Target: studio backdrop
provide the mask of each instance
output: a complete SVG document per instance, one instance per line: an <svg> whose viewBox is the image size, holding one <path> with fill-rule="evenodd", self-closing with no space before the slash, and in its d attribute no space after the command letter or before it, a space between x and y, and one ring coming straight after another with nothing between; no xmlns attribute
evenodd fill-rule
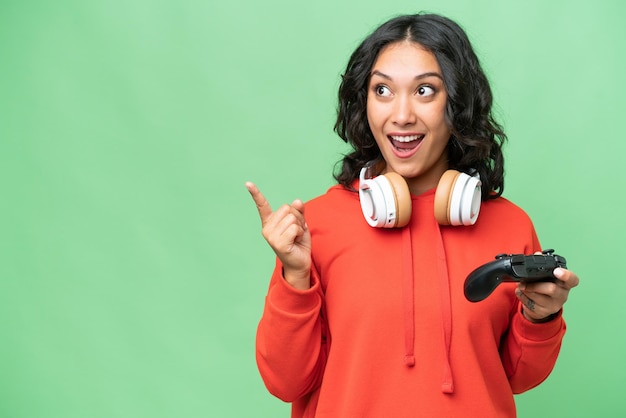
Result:
<svg viewBox="0 0 626 418"><path fill-rule="evenodd" d="M288 417L290 407L268 394L256 370L253 342L275 258L261 236L257 211L243 184L248 180L256 182L274 206L319 195L333 184L332 170L347 148L333 132L337 86L352 49L376 26L396 14L430 11L453 17L467 30L493 86L497 117L507 131L505 196L526 210L534 221L542 244L565 256L582 281L566 305L567 335L555 370L543 385L517 398L519 417L611 417L623 414L626 338L622 325L626 281L622 272L625 236L623 162L626 145L621 128L626 112L624 78L626 71L626 3L616 0L579 1L351 0L341 1L95 0L0 1L0 418Z"/></svg>

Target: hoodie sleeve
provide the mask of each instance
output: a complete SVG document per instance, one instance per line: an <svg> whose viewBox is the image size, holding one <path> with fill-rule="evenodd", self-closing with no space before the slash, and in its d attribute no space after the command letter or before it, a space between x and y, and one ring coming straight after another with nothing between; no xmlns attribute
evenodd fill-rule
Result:
<svg viewBox="0 0 626 418"><path fill-rule="evenodd" d="M566 326L561 312L549 322L536 324L529 321L523 316L521 303L518 303L512 313L511 324L509 331L505 336L500 350L502 359L513 393L517 394L528 390L538 385L546 379L554 367L560 350L562 340L566 330Z"/></svg>
<svg viewBox="0 0 626 418"><path fill-rule="evenodd" d="M311 288L303 291L293 288L283 279L281 262L277 260L266 299L263 314L258 326L256 340L256 358L259 371L268 391L285 402L292 402L315 390L320 384L326 360L324 325L321 314L323 298L319 277L313 268L311 278Z"/></svg>
<svg viewBox="0 0 626 418"><path fill-rule="evenodd" d="M507 333L503 336L500 348L500 353L505 370L513 392L516 394L524 392L537 386L547 378L553 369L560 351L562 340L566 330L566 326L562 316L562 310L553 320L543 323L533 323L524 317L522 310L522 304L513 296L514 300L510 315L510 324ZM524 251L525 254L531 254L542 250L539 240L531 222L530 224L530 238Z"/></svg>

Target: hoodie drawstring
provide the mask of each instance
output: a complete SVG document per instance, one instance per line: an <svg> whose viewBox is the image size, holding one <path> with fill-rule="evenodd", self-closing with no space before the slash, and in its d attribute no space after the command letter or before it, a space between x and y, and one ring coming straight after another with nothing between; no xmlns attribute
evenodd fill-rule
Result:
<svg viewBox="0 0 626 418"><path fill-rule="evenodd" d="M415 307L414 294L413 259L413 255L411 237L411 229L409 225L402 229L402 249L403 271L403 288L404 292L403 297L404 306L405 336L405 352L404 363L408 366L412 368L415 364L414 346L415 340L415 320L414 311Z"/></svg>
<svg viewBox="0 0 626 418"><path fill-rule="evenodd" d="M454 388L453 379L450 362L450 354L452 327L452 314L449 273L447 266L445 250L440 228L438 223L436 223L437 231L436 253L437 255L437 269L439 274L441 286L440 290L442 299L442 314L443 324L444 346L444 369L442 387L443 393L454 393Z"/></svg>
<svg viewBox="0 0 626 418"><path fill-rule="evenodd" d="M449 274L447 266L445 250L439 225L435 220L436 228L436 256L437 270L440 281L440 290L442 307L444 363L443 368L442 392L450 394L454 392L454 387L450 361L450 353L452 330L452 313ZM404 362L406 366L411 367L415 365L415 355L414 351L415 339L415 306L413 256L411 229L410 224L402 229L402 254L403 266L402 271L405 332L405 351Z"/></svg>

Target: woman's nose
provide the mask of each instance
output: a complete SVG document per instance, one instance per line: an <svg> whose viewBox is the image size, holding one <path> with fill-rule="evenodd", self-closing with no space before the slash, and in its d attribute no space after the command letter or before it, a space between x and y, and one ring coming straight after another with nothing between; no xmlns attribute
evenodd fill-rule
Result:
<svg viewBox="0 0 626 418"><path fill-rule="evenodd" d="M396 125L401 126L409 125L416 123L417 117L412 101L409 97L398 96L395 101L393 111L393 121Z"/></svg>

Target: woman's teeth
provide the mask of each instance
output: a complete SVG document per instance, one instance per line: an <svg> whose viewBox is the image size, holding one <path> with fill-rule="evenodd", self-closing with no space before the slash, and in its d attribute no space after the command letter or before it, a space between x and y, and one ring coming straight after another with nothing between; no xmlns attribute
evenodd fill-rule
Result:
<svg viewBox="0 0 626 418"><path fill-rule="evenodd" d="M392 140L394 140L400 142L409 142L414 141L423 136L415 135L411 135L409 136L390 136Z"/></svg>
<svg viewBox="0 0 626 418"><path fill-rule="evenodd" d="M403 135L405 136L390 135L389 137L394 148L400 151L405 151L414 149L421 141L424 137L424 135Z"/></svg>

